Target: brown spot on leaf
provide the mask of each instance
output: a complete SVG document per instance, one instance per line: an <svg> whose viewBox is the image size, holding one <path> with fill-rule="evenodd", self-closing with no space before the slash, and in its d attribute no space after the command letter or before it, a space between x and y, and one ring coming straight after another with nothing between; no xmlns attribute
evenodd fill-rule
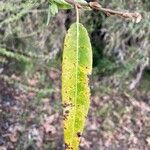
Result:
<svg viewBox="0 0 150 150"><path fill-rule="evenodd" d="M71 105L71 103L64 103L62 106L65 108Z"/></svg>
<svg viewBox="0 0 150 150"><path fill-rule="evenodd" d="M69 110L67 110L64 112L63 119L64 120L66 120L69 115Z"/></svg>
<svg viewBox="0 0 150 150"><path fill-rule="evenodd" d="M64 121L67 119L64 115L63 118Z"/></svg>
<svg viewBox="0 0 150 150"><path fill-rule="evenodd" d="M69 146L66 142L65 145L65 149L68 149Z"/></svg>
<svg viewBox="0 0 150 150"><path fill-rule="evenodd" d="M69 144L65 143L65 150L73 150L73 149L72 146L71 148Z"/></svg>
<svg viewBox="0 0 150 150"><path fill-rule="evenodd" d="M64 112L68 114L69 112L69 110L67 110Z"/></svg>
<svg viewBox="0 0 150 150"><path fill-rule="evenodd" d="M77 132L77 136L80 137L81 137L81 133L79 132Z"/></svg>
<svg viewBox="0 0 150 150"><path fill-rule="evenodd" d="M63 115L63 119L64 121L67 120L68 115Z"/></svg>

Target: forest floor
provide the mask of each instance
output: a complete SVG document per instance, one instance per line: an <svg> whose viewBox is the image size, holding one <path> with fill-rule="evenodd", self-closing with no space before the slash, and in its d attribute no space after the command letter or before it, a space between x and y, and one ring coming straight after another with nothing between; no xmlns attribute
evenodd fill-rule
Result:
<svg viewBox="0 0 150 150"><path fill-rule="evenodd" d="M43 97L36 89L38 89L38 80L36 77L28 80L27 86L33 87L25 91L21 86L16 86L13 84L9 84L4 80L0 79L0 150L63 150L63 139L62 116L61 102L60 85L60 71L56 69L52 69L49 74L49 79L52 85L52 90L47 94ZM145 93L141 93L137 89L132 95L124 91L123 92L119 92L114 89L109 93L101 95L101 92L94 92L91 96L91 105L87 120L85 129L82 137L81 138L80 149L83 150L150 150L150 95ZM10 77L14 80L20 80L14 74Z"/></svg>

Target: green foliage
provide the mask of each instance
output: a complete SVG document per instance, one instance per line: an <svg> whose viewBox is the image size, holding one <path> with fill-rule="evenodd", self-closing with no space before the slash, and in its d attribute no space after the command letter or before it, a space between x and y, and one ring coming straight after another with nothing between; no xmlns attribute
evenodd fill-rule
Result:
<svg viewBox="0 0 150 150"><path fill-rule="evenodd" d="M55 4L56 5L54 9L52 6L51 11L56 10L56 6L58 11L58 9L69 9L73 7L64 0L49 0L50 4L53 5Z"/></svg>
<svg viewBox="0 0 150 150"><path fill-rule="evenodd" d="M49 13L53 16L58 13L58 9L69 9L73 8L73 6L65 1L66 0L49 0L50 7L49 12ZM84 0L76 0L74 1L79 2L86 3L86 1Z"/></svg>
<svg viewBox="0 0 150 150"><path fill-rule="evenodd" d="M103 76L113 75L112 74L116 72L117 68L116 64L115 64L114 60L113 60L110 58L106 58L108 57L104 58L101 58L98 62L98 64L95 68L96 73L99 74L97 73L101 74L101 78Z"/></svg>
<svg viewBox="0 0 150 150"><path fill-rule="evenodd" d="M3 21L1 22L0 23L0 27L5 24L12 23L14 21L18 20L23 16L29 12L33 7L38 6L39 6L39 3L36 2L39 0L29 0L25 2L22 6L22 7L19 8L22 10L18 10L20 9L14 10L13 7L15 5L9 5L11 4L7 5L7 3L4 3L4 6L2 8L3 10L7 9L6 10L8 9L8 11L11 11L12 8L14 12L19 11L17 14L14 14L9 17Z"/></svg>
<svg viewBox="0 0 150 150"><path fill-rule="evenodd" d="M77 150L78 148L80 136L82 133L86 118L89 107L90 100L89 99L89 94L88 79L86 75L91 74L92 66L92 51L88 34L86 30L83 26L83 25L76 23L71 26L67 34L65 39L63 56L62 71L62 97L64 109L64 134L66 149L70 149Z"/></svg>
<svg viewBox="0 0 150 150"><path fill-rule="evenodd" d="M50 6L50 10L52 15L54 15L58 13L58 8L56 4L54 3L53 2Z"/></svg>
<svg viewBox="0 0 150 150"><path fill-rule="evenodd" d="M7 49L1 48L0 49L0 55L2 55L6 57L15 59L21 62L29 62L30 60L31 59L23 55L9 51L5 50Z"/></svg>
<svg viewBox="0 0 150 150"><path fill-rule="evenodd" d="M139 86L139 88L141 91L145 91L147 94L150 90L150 83L149 85L150 77L150 70L146 70L143 75L141 82Z"/></svg>

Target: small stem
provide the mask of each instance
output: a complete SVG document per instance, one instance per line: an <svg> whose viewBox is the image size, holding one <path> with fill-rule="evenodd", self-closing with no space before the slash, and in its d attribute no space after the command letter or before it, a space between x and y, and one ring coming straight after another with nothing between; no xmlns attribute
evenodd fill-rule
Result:
<svg viewBox="0 0 150 150"><path fill-rule="evenodd" d="M76 22L79 23L79 10L77 5L75 5L76 15Z"/></svg>

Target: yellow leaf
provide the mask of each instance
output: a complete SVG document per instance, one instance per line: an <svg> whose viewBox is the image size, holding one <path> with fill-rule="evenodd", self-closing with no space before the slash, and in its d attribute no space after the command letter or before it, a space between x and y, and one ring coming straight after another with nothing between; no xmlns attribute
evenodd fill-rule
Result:
<svg viewBox="0 0 150 150"><path fill-rule="evenodd" d="M87 115L89 109L90 99L90 91L88 85L88 79L87 74L91 74L92 68L92 50L90 40L87 32L83 25L78 23L74 23L70 28L66 36L64 44L63 58L62 69L62 99L63 107L64 127L64 131L65 149L70 150L77 150L79 145L80 137L82 134Z"/></svg>

